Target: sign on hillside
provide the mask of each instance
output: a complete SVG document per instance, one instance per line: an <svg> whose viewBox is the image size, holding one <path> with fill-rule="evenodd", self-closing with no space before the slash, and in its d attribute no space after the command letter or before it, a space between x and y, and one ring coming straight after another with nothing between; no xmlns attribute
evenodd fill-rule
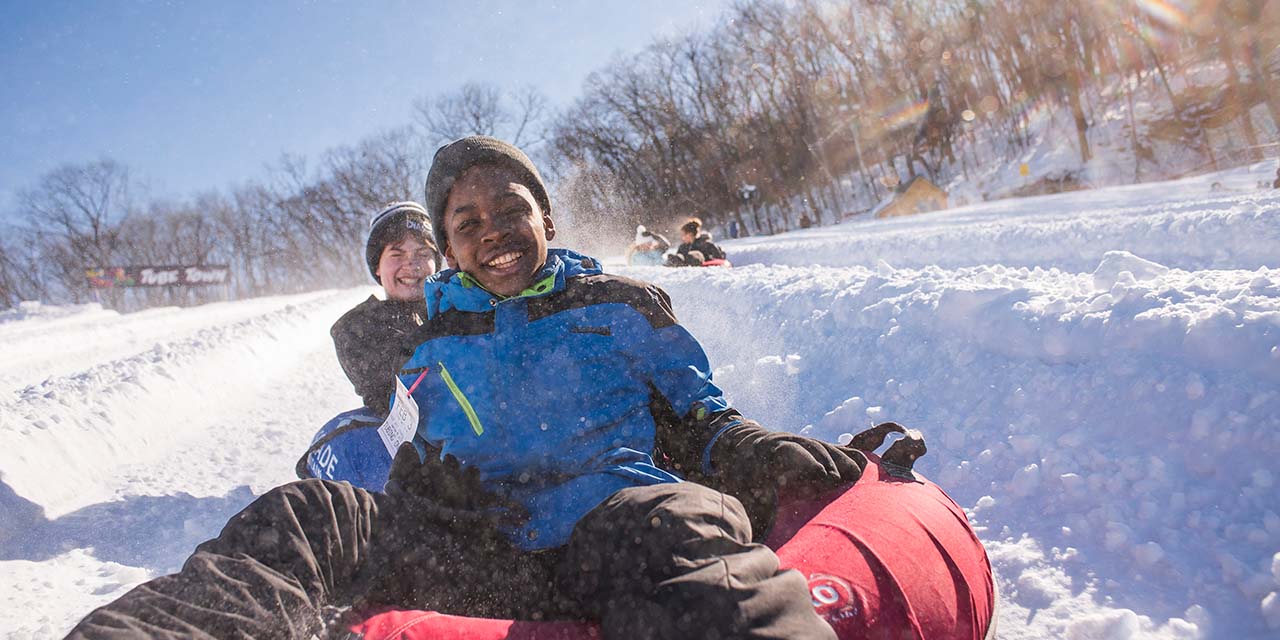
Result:
<svg viewBox="0 0 1280 640"><path fill-rule="evenodd" d="M224 265L196 265L194 266L143 266L96 268L86 269L86 276L90 287L97 289L124 287L186 286L198 286L222 284L227 282L229 275L229 267Z"/></svg>

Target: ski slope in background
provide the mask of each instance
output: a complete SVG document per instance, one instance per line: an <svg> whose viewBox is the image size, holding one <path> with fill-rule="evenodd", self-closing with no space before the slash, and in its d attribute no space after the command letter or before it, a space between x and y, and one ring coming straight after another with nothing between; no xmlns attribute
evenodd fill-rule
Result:
<svg viewBox="0 0 1280 640"><path fill-rule="evenodd" d="M832 440L889 418L923 430L931 449L919 469L942 484L972 516L995 562L1003 598L1001 638L1264 638L1280 633L1280 387L1280 191L1256 188L1276 170L1275 160L1231 172L1181 181L988 203L900 220L864 220L777 236L727 242L735 269L619 269L667 288L683 322L702 340L734 405L768 425ZM174 570L197 543L216 534L225 519L269 487L291 479L294 462L322 421L359 403L337 365L326 330L337 317L369 293L364 288L122 315L95 308L26 307L0 316L0 627L14 638L58 636L89 611L149 577Z"/></svg>

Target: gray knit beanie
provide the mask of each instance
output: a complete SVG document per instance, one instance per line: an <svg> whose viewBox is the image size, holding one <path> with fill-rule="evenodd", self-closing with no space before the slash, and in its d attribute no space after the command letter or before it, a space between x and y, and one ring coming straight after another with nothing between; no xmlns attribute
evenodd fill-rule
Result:
<svg viewBox="0 0 1280 640"><path fill-rule="evenodd" d="M444 212L449 192L458 176L472 166L479 164L494 164L515 170L520 176L520 182L529 189L545 215L550 215L552 209L542 177L528 156L515 146L501 140L487 136L469 136L446 144L436 152L427 178L425 190L426 207L433 225L438 248L443 252L447 245L444 221Z"/></svg>
<svg viewBox="0 0 1280 640"><path fill-rule="evenodd" d="M369 233L366 244L366 260L372 277L381 285L377 272L382 252L387 244L409 233L438 251L438 246L434 239L432 223L423 207L416 202L406 201L391 203L371 218Z"/></svg>

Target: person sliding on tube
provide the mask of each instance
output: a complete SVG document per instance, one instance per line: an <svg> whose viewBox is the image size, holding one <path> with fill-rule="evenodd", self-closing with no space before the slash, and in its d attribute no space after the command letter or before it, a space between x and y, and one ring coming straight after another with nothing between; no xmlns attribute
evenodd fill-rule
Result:
<svg viewBox="0 0 1280 640"><path fill-rule="evenodd" d="M668 266L701 266L708 261L725 259L726 255L722 249L712 241L712 237L709 233L702 231L702 221L696 217L691 217L680 228L682 242L668 259Z"/></svg>
<svg viewBox="0 0 1280 640"><path fill-rule="evenodd" d="M567 619L597 620L604 639L767 638L836 638L830 623L817 615L805 575L781 568L774 552L760 543L752 522L770 522L777 491L817 493L858 480L870 463L860 450L765 428L734 411L713 381L702 346L677 322L667 294L652 284L606 274L590 256L547 246L556 233L551 204L539 172L522 151L497 139L474 135L437 150L427 179L426 202L438 244L453 267L425 282L426 322L415 332L416 349L398 373L419 415L415 430L396 456L384 494L334 482L307 479L269 491L231 519L218 537L201 545L177 574L153 579L89 615L72 632L71 637L189 636L195 630L217 637L309 637L345 620L339 618L392 607L524 620Z"/></svg>

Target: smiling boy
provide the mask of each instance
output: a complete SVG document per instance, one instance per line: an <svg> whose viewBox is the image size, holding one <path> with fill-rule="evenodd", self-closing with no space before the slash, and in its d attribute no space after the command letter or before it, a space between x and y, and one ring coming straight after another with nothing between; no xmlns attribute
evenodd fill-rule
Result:
<svg viewBox="0 0 1280 640"><path fill-rule="evenodd" d="M549 211L538 204L539 198L524 184L518 170L496 164L476 165L461 173L450 190L443 217L447 241L445 255L456 264L457 271L473 279L490 293L506 298L517 296L529 285L546 260L549 242L556 234Z"/></svg>
<svg viewBox="0 0 1280 640"><path fill-rule="evenodd" d="M770 549L753 543L750 520L766 523L771 507L752 499L750 514L734 497L681 479L690 476L715 481L720 468L771 476L766 482L823 487L857 479L867 461L857 452L795 435L768 432L731 409L713 382L703 348L676 320L666 293L649 284L603 273L597 261L567 249L547 249L556 232L549 198L536 168L520 150L493 138L471 136L438 150L427 182L427 203L439 244L455 269L435 274L425 285L428 321L419 332L420 343L400 375L423 410L414 443L426 464L398 457L387 491L429 498L442 486L435 469L441 459L472 471L470 490L482 504L509 503L528 519L500 527L519 559L537 551L547 558L556 596L576 615L599 619L606 637L691 637L713 627L728 637L830 637L831 630L814 614L802 576L782 570Z"/></svg>
<svg viewBox="0 0 1280 640"><path fill-rule="evenodd" d="M598 620L604 638L835 638L831 627L815 613L804 575L780 569L776 554L752 540L763 536L778 488L820 490L857 480L868 462L861 452L796 435L766 430L730 408L712 378L700 344L677 322L665 292L647 283L604 274L595 260L565 249L547 249L555 231L549 199L538 171L522 151L497 139L471 136L438 150L425 189L436 240L454 268L435 274L424 283L427 320L415 333L417 347L399 374L421 412L416 433L395 458L385 493L370 493L343 483L308 480L274 489L232 519L217 538L201 545L178 574L154 579L84 619L72 637L182 636L194 628L216 636L308 637L329 625L326 613L346 606L357 612L384 605L523 620L559 617ZM705 485L745 488L732 496Z"/></svg>

